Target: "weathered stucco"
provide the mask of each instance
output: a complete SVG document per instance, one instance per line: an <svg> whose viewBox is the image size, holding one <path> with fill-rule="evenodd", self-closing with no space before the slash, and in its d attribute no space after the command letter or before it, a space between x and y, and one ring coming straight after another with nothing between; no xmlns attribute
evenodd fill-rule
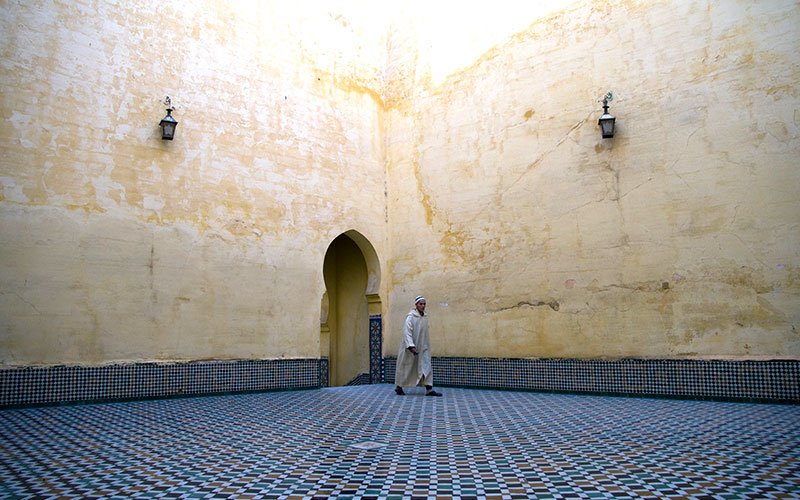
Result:
<svg viewBox="0 0 800 500"><path fill-rule="evenodd" d="M349 2L294 5L290 2L30 1L0 5L0 149L0 364L97 363L135 360L312 357L330 354L330 339L319 333L325 251L338 235L355 229L358 247L375 249L367 258L367 294L379 294L384 320L384 354L395 354L400 325L416 293L428 297L435 356L800 358L800 202L798 198L800 131L798 4L789 1L682 3L579 1L480 4ZM600 98L610 89L619 131L612 140L599 138ZM175 141L161 141L158 126L168 94L179 122Z"/></svg>
<svg viewBox="0 0 800 500"><path fill-rule="evenodd" d="M434 63L439 40L481 23L459 23L394 42L396 72L404 75L387 101L386 134L389 181L391 308L385 331L396 332L414 294L426 293L431 314L433 351L438 355L524 357L797 357L800 353L800 202L796 194L800 177L800 132L798 5L793 2L651 3L653 2L577 2L535 20L487 49L467 67L454 67L444 79ZM603 110L598 101L609 89L616 93L610 109L617 118L617 136L603 141L596 122ZM469 13L475 22L495 7L489 4ZM403 20L415 26L416 16Z"/></svg>
<svg viewBox="0 0 800 500"><path fill-rule="evenodd" d="M338 10L316 9L307 12L289 2L112 2L86 0L65 2L8 2L0 8L2 107L0 195L3 246L0 252L0 360L5 364L96 362L148 359L319 357L319 303L325 289L321 271L326 248L338 234L356 228L384 256L385 184L381 137L381 74L385 59L384 31L370 32ZM157 124L166 112L162 100L169 95L179 122L175 141L162 141Z"/></svg>

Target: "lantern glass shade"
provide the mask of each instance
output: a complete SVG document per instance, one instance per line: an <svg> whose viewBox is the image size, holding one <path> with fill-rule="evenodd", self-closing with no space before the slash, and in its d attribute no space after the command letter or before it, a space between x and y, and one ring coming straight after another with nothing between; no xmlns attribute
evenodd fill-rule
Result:
<svg viewBox="0 0 800 500"><path fill-rule="evenodd" d="M168 114L161 120L160 124L162 131L162 140L173 140L176 127L178 123L171 115L171 109L167 109Z"/></svg>
<svg viewBox="0 0 800 500"><path fill-rule="evenodd" d="M598 122L601 128L602 138L613 138L614 135L615 117L605 112L600 118Z"/></svg>

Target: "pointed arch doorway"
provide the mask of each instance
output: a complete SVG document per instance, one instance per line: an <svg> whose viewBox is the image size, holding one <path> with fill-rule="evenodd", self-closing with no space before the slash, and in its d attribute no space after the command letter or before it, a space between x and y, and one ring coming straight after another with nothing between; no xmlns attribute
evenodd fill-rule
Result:
<svg viewBox="0 0 800 500"><path fill-rule="evenodd" d="M378 294L380 282L380 267L377 255L371 243L357 231L351 229L341 234L331 242L326 252L323 267L323 273L326 289L322 299L320 319L321 386L336 386L378 383L382 380L382 339L381 302Z"/></svg>

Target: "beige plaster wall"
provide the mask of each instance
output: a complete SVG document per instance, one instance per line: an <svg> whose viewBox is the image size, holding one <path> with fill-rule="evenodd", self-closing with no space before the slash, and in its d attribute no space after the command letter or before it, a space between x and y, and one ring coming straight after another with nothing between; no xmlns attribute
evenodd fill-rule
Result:
<svg viewBox="0 0 800 500"><path fill-rule="evenodd" d="M402 320L418 292L428 297L434 355L470 356L763 358L800 356L798 149L800 142L798 26L800 7L789 1L696 3L604 1L512 2L287 2L36 0L0 4L0 365L190 359L320 357L320 306L325 290L322 268L325 252L335 237L349 230L367 259L368 308L384 311L384 353L396 353ZM601 96L613 89L612 113L618 117L617 137L602 141L596 124ZM169 94L179 123L176 141L161 141L157 126Z"/></svg>
<svg viewBox="0 0 800 500"><path fill-rule="evenodd" d="M739 2L671 2L585 1L564 4L550 12L521 12L506 8L504 20L496 11L507 4L469 5L450 18L403 18L412 28L391 30L389 74L397 75L387 91L386 131L391 259L387 265L390 307L384 326L386 355L396 353L402 322L416 293L428 297L434 355L453 356L613 358L617 357L754 358L800 358L800 159L800 56L798 51L800 7L793 1ZM603 109L598 101L609 89L615 92L611 108L619 127L613 140L602 140L596 123ZM492 34L479 29L482 18L494 21Z"/></svg>
<svg viewBox="0 0 800 500"><path fill-rule="evenodd" d="M0 361L3 365L169 359L316 357L320 355L319 303L325 289L322 273L325 250L337 235L353 228L370 241L380 256L385 253L385 181L381 140L382 74L386 59L385 30L364 1L310 10L292 2L158 1L117 2L35 0L0 4L0 232ZM179 123L175 141L162 141L157 125L165 113L162 99L171 96Z"/></svg>

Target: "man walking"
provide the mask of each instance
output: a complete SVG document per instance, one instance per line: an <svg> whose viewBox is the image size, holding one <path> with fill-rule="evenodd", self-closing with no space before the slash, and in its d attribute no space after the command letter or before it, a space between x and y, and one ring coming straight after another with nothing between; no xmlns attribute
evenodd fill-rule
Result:
<svg viewBox="0 0 800 500"><path fill-rule="evenodd" d="M430 351L428 318L425 314L426 301L424 297L418 296L415 300L415 306L408 314L405 322L402 340L397 359L395 379L396 386L395 391L397 395L405 395L403 387L425 386L426 390L426 396L442 396L442 394L433 390L432 368Z"/></svg>

